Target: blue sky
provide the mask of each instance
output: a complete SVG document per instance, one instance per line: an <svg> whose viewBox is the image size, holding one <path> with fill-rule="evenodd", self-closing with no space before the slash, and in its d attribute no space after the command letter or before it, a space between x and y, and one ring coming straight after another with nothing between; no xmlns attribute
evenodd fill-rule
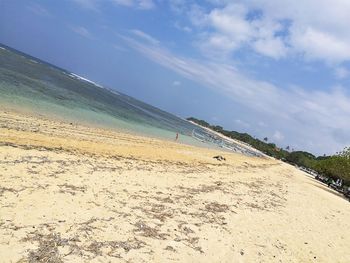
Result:
<svg viewBox="0 0 350 263"><path fill-rule="evenodd" d="M335 153L350 144L350 29L350 0L307 0L301 1L283 0L201 0L64 0L60 1L48 0L0 0L0 42L64 68L94 81L130 95L182 117L194 116L233 130L249 133L259 138L265 137L283 147L288 145L297 150L307 150L316 154Z"/></svg>

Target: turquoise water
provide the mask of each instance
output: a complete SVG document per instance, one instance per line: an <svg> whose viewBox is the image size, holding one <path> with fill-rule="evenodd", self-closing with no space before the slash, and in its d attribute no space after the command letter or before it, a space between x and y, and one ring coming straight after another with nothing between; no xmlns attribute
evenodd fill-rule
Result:
<svg viewBox="0 0 350 263"><path fill-rule="evenodd" d="M52 117L78 123L120 130L136 134L171 140L175 139L176 133L180 133L179 142L202 147L219 148L255 156L257 154L234 143L223 140L187 121L121 93L101 87L97 84L57 67L7 47L0 45L0 105L12 108L31 111L48 117ZM195 139L192 135L197 135Z"/></svg>
<svg viewBox="0 0 350 263"><path fill-rule="evenodd" d="M116 129L138 134L170 140L174 140L176 133L180 133L180 142L195 145L204 145L191 137L192 129L199 129L189 122L126 95L103 88L98 85L78 77L69 72L4 46L0 51L0 103L21 109L27 109L46 116L52 116L71 121Z"/></svg>

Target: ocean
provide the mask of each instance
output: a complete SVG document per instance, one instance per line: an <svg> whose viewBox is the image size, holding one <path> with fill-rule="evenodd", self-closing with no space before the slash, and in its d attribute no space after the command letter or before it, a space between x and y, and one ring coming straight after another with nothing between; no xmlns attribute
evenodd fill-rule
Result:
<svg viewBox="0 0 350 263"><path fill-rule="evenodd" d="M192 145L205 147L230 149L215 141L203 139L209 132L183 119L126 95L114 90L103 87L96 83L75 74L3 45L0 45L0 104L17 109L30 111L44 116L57 118L79 123L114 129L141 135L170 140L175 140L176 133L180 134L179 142ZM247 149L239 150L233 146L231 150L250 155L257 155Z"/></svg>

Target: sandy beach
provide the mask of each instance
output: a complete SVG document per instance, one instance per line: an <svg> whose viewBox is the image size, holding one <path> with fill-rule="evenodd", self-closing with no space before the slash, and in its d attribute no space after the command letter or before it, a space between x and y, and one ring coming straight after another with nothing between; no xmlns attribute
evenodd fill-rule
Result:
<svg viewBox="0 0 350 263"><path fill-rule="evenodd" d="M0 117L0 262L345 262L350 262L350 203L325 186L291 166L269 158L246 157L242 155L185 145L180 142L165 141L118 132L47 119L39 116L31 116L1 109ZM222 155L227 159L221 162L214 159L214 155Z"/></svg>

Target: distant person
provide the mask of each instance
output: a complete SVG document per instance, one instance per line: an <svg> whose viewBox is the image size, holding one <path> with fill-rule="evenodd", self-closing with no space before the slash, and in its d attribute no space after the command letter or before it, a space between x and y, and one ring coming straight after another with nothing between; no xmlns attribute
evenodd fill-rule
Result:
<svg viewBox="0 0 350 263"><path fill-rule="evenodd" d="M176 133L175 141L177 141L179 136L179 135L180 134Z"/></svg>
<svg viewBox="0 0 350 263"><path fill-rule="evenodd" d="M330 187L330 186L333 182L332 178L329 178L327 182L328 187Z"/></svg>

